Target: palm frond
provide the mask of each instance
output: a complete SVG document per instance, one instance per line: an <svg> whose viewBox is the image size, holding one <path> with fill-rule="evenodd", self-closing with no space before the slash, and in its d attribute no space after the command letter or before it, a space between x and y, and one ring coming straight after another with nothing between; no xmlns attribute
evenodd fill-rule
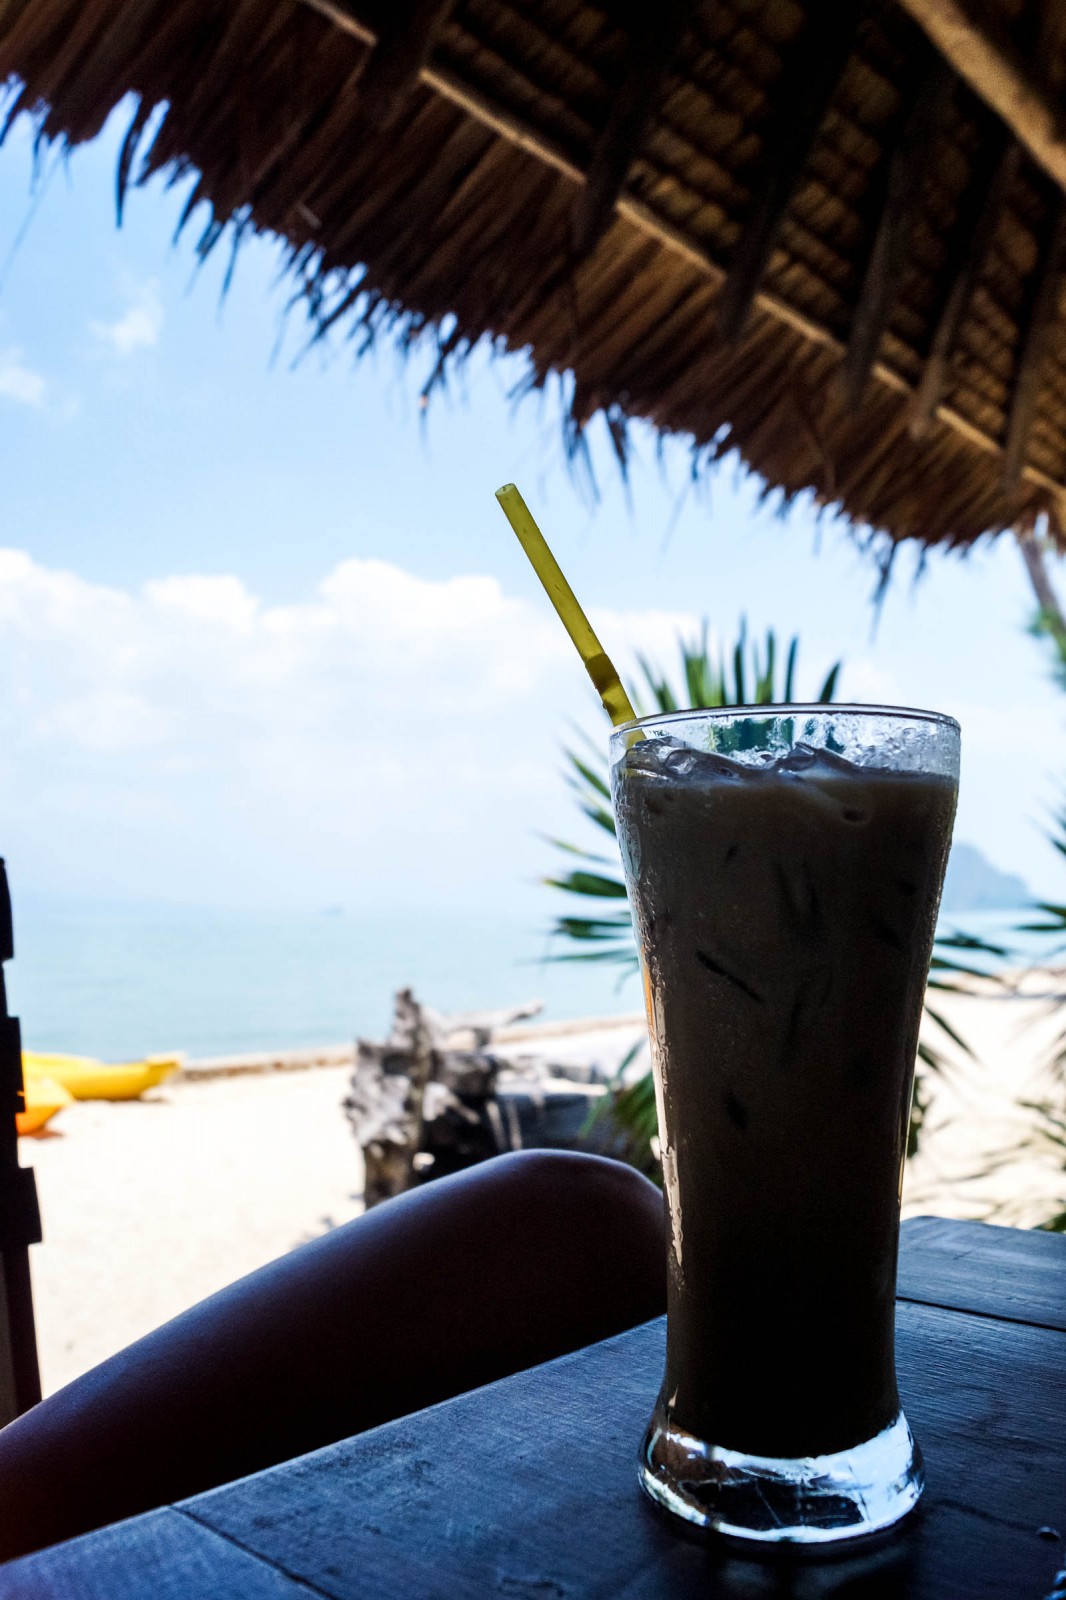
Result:
<svg viewBox="0 0 1066 1600"><path fill-rule="evenodd" d="M784 703L793 702L794 694L793 688L795 669L798 652L798 638L794 636L790 642L786 664L782 696ZM832 676L835 683L835 677L838 671L838 666L834 666ZM828 699L832 698L831 690Z"/></svg>
<svg viewBox="0 0 1066 1600"><path fill-rule="evenodd" d="M622 975L619 986L624 979L639 970L639 961L635 951L630 944L592 951L577 951L554 954L549 958L552 962L562 964L566 963L585 962L612 963L621 969Z"/></svg>
<svg viewBox="0 0 1066 1600"><path fill-rule="evenodd" d="M744 624L742 622L740 634L733 652L734 693L733 704L738 705L748 704L746 690L744 664L744 646L746 642L746 636Z"/></svg>
<svg viewBox="0 0 1066 1600"><path fill-rule="evenodd" d="M573 916L561 916L556 921L551 930L552 935L561 935L576 941L600 941L619 938L621 934L630 932L630 922L628 916L620 916L616 918L584 918Z"/></svg>
<svg viewBox="0 0 1066 1600"><path fill-rule="evenodd" d="M627 896L624 882L619 879L578 869L561 878L548 878L543 881L549 886L560 889L568 893L599 898L623 899Z"/></svg>
<svg viewBox="0 0 1066 1600"><path fill-rule="evenodd" d="M836 663L830 670L818 694L818 703L823 704L831 703L834 698L842 664Z"/></svg>
<svg viewBox="0 0 1066 1600"><path fill-rule="evenodd" d="M541 834L539 837L555 848L563 852L585 861L610 866L614 864L610 857L593 853L582 846L578 846L550 835Z"/></svg>
<svg viewBox="0 0 1066 1600"><path fill-rule="evenodd" d="M628 1069L647 1046L647 1039L641 1035L624 1054L614 1074L613 1082L616 1087L622 1087L625 1073Z"/></svg>
<svg viewBox="0 0 1066 1600"><path fill-rule="evenodd" d="M583 783L606 799L610 801L610 788L609 783L602 774L596 771L585 761L572 751L566 750L564 754ZM571 775L570 780L573 784L577 780Z"/></svg>
<svg viewBox="0 0 1066 1600"><path fill-rule="evenodd" d="M926 1001L924 1013L950 1040L970 1058L976 1060L975 1054L971 1046L947 1020L941 1011L937 1010Z"/></svg>
<svg viewBox="0 0 1066 1600"><path fill-rule="evenodd" d="M957 930L938 935L937 944L941 949L952 949L991 954L998 957L1006 957L1010 952L1010 947L990 942L981 937Z"/></svg>
<svg viewBox="0 0 1066 1600"><path fill-rule="evenodd" d="M580 808L587 818L612 836L616 838L616 827L612 811L602 805L581 803Z"/></svg>
<svg viewBox="0 0 1066 1600"><path fill-rule="evenodd" d="M678 702L668 681L644 656L638 655L637 660L648 690L652 696L656 709L662 713L671 713L680 709Z"/></svg>
<svg viewBox="0 0 1066 1600"><path fill-rule="evenodd" d="M560 933L575 940L602 936L603 930L609 930L609 936L618 937L631 934L631 922L628 909L613 916L606 915L587 917L576 913L559 915L552 928L552 933Z"/></svg>
<svg viewBox="0 0 1066 1600"><path fill-rule="evenodd" d="M607 1124L612 1134L613 1153L661 1185L662 1180L661 1167L652 1142L657 1138L657 1113L653 1078L650 1071L628 1087L615 1090L603 1098L595 1109L590 1120L590 1127Z"/></svg>

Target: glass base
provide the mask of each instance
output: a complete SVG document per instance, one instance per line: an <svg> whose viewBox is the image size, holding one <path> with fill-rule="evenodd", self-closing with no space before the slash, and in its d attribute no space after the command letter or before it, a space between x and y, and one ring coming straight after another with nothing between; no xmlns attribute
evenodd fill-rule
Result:
<svg viewBox="0 0 1066 1600"><path fill-rule="evenodd" d="M661 1405L653 1414L640 1456L640 1482L646 1493L659 1505L691 1525L741 1539L768 1543L809 1545L866 1536L891 1526L915 1506L924 1485L922 1459L902 1410L880 1434L850 1449L817 1457L790 1459L757 1456L711 1445L672 1425Z"/></svg>

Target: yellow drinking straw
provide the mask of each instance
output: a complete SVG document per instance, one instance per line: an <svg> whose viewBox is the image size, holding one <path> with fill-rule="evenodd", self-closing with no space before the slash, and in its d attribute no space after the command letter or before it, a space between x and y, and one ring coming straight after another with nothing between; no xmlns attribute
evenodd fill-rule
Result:
<svg viewBox="0 0 1066 1600"><path fill-rule="evenodd" d="M496 491L497 499L582 660L614 726L635 720L636 713L614 666L607 655L550 549L520 492L514 484L507 484Z"/></svg>

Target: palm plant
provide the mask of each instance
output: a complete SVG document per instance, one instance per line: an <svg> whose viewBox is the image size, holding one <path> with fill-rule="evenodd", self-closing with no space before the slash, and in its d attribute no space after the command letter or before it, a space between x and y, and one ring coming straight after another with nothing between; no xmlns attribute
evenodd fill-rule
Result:
<svg viewBox="0 0 1066 1600"><path fill-rule="evenodd" d="M1066 690L1066 616L1053 590L1041 548L1032 536L1017 535L1040 605L1030 624L1029 632L1048 645L1053 682ZM1022 1100L1019 1106L1031 1116L1029 1132L1000 1156L997 1165L1031 1156L1052 1159L1066 1177L1066 1116L1060 1099ZM1017 924L1016 933L1040 936L1045 943L1038 965L1052 965L1066 955L1066 904L1052 901L1035 902L1030 914L1039 919ZM1061 1085L1066 1085L1066 1023L1054 1035L1046 1060ZM1044 1201L1052 1210L1040 1226L1049 1231L1066 1232L1066 1209L1063 1204L1066 1192L1058 1198ZM1053 818L1053 831L1047 836L1054 850L1066 860L1066 803ZM1066 1004L1066 996L1059 994L1050 1001L1050 1010L1061 1012Z"/></svg>
<svg viewBox="0 0 1066 1600"><path fill-rule="evenodd" d="M1037 1102L1023 1101L1023 1107L1031 1113L1034 1119L1033 1130L1024 1147L1027 1151L1050 1157L1058 1163L1064 1179L1066 1179L1066 1114L1060 1106L1046 1100ZM1054 1210L1040 1225L1044 1231L1066 1233L1066 1205L1056 1204Z"/></svg>
<svg viewBox="0 0 1066 1600"><path fill-rule="evenodd" d="M620 968L620 982L639 968L618 850L605 753L597 743L579 731L573 745L564 749L566 780L583 815L611 841L602 853L558 839L549 841L567 857L568 867L544 881L550 886L584 902L595 902L595 908L558 915L551 932L576 947L554 955L555 960L604 962ZM765 706L793 702L799 640L793 636L784 655L782 674L775 633L768 631L763 646L748 637L743 620L733 650L712 659L706 622L695 641L679 640L682 689L675 690L668 675L646 658L638 655L639 680L627 688L638 715L749 705ZM659 1176L652 1144L656 1131L655 1095L651 1071L624 1088L620 1080L643 1046L637 1045L619 1067L614 1095L608 1105L626 1158L650 1176ZM957 991L959 977L979 975L963 958L967 952L1001 955L1006 952L962 933L937 938L929 982L930 991ZM974 1053L938 1009L927 1000L924 1014L929 1024L919 1045L920 1063L931 1072L943 1072L947 1063L942 1048L945 1038L970 1057ZM908 1155L915 1152L932 1096L926 1076L919 1070L916 1078L908 1141ZM829 671L811 703L827 704L833 700L841 669L838 662Z"/></svg>
<svg viewBox="0 0 1066 1600"><path fill-rule="evenodd" d="M1044 570L1040 587L1041 605L1029 628L1035 637L1045 639L1050 647L1051 664L1054 681L1066 690L1066 619L1051 589L1049 580ZM1040 935L1047 941L1044 961L1054 961L1066 954L1066 905L1055 902L1037 902L1034 910L1043 920L1021 924L1017 932ZM1066 859L1066 803L1054 817L1049 841L1060 856ZM1066 1081L1066 1025L1057 1036L1052 1047L1051 1064L1060 1077Z"/></svg>
<svg viewBox="0 0 1066 1600"><path fill-rule="evenodd" d="M1048 942L1043 961L1054 961L1066 954L1066 905L1055 902L1045 901L1036 903L1033 909L1043 920L1020 924L1017 932L1042 936ZM1061 1080L1066 1082L1066 1024L1054 1038L1051 1049L1050 1064ZM1066 858L1066 804L1054 818L1055 831L1049 835L1049 841L1061 857ZM1061 997L1054 1003L1057 1009L1064 1003Z"/></svg>

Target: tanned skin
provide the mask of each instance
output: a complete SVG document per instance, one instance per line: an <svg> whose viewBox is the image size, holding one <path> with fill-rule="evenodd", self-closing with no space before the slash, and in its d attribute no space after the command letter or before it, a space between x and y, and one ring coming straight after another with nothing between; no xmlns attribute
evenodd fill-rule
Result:
<svg viewBox="0 0 1066 1600"><path fill-rule="evenodd" d="M665 1252L661 1195L632 1169L599 1157L533 1150L501 1157L404 1195L290 1253L195 1306L51 1396L0 1432L0 1561L228 1482L650 1320L665 1309Z"/></svg>

